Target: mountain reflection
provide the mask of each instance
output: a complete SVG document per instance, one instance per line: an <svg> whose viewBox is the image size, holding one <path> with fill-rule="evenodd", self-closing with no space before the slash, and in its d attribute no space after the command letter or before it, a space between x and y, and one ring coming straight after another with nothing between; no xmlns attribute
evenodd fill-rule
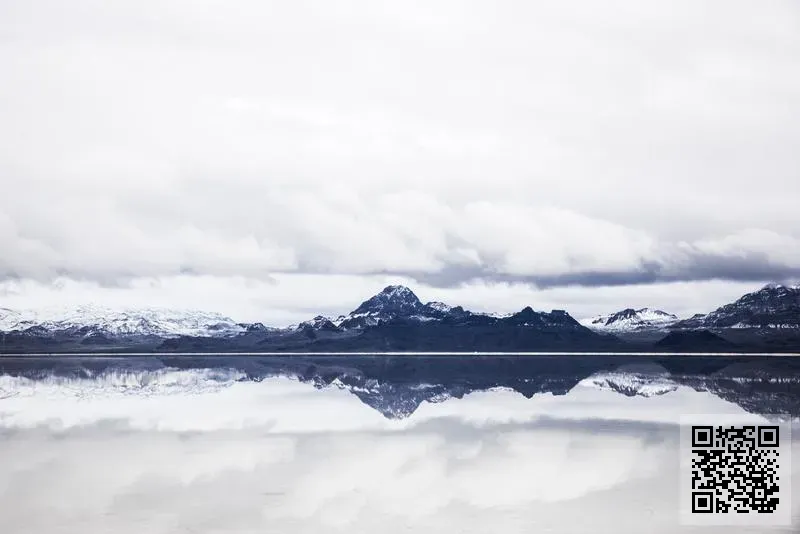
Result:
<svg viewBox="0 0 800 534"><path fill-rule="evenodd" d="M272 377L289 377L314 386L319 389L332 387L349 391L364 403L390 419L402 419L411 415L424 403L438 403L475 392L497 389L510 389L528 398L538 394L565 395L578 385L614 391L625 396L649 397L667 394L681 387L712 394L753 413L800 417L800 358L752 356L711 356L707 357L668 355L663 357L619 356L492 356L470 355L335 356L224 356L82 357L0 357L0 374L35 381L60 380L105 380L110 386L141 387L158 380L167 371L205 370L205 379L223 383L227 381L260 381Z"/></svg>

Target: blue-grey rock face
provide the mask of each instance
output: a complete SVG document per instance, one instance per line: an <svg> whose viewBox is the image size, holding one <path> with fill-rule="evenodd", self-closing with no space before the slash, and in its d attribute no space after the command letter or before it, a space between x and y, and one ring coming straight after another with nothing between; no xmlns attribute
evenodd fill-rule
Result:
<svg viewBox="0 0 800 534"><path fill-rule="evenodd" d="M692 318L673 325L677 328L759 328L792 329L800 328L800 286L786 286L778 284L769 284L759 290L745 295L734 302L723 306L704 316Z"/></svg>
<svg viewBox="0 0 800 534"><path fill-rule="evenodd" d="M399 285L386 286L382 291L365 301L352 312L354 314L377 314L386 316L413 315L421 311L424 306L415 294L409 288Z"/></svg>

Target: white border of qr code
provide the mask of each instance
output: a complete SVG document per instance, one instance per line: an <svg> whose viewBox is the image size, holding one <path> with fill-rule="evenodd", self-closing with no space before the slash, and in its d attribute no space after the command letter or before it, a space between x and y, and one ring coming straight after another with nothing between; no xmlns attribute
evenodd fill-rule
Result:
<svg viewBox="0 0 800 534"><path fill-rule="evenodd" d="M680 468L681 472L679 493L680 505L680 523L686 525L749 526L790 526L791 520L791 426L788 422L776 421L774 417L748 414L737 415L723 414L693 414L680 417ZM724 427L767 426L779 427L779 447L758 447L758 442L754 441L757 451L772 451L764 454L766 458L777 460L776 475L779 489L773 496L779 500L774 512L768 513L751 512L747 513L736 512L736 506L732 505L727 513L720 513L714 506L720 495L719 490L725 502L731 502L726 489L701 489L693 488L692 474L697 472L692 466L692 461L700 456L692 451L705 450L717 450L715 441L714 447L692 447L694 437L696 444L709 443L700 441L704 436L693 436L692 426ZM730 494L738 498L741 486L734 488ZM717 473L727 472L728 466L724 464ZM703 493L712 498L703 500ZM709 453L705 456L714 457L714 453ZM705 436L714 440L715 436Z"/></svg>

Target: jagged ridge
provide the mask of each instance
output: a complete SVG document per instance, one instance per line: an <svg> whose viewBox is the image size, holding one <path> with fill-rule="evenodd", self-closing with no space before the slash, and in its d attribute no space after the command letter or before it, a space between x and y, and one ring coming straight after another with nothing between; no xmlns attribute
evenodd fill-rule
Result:
<svg viewBox="0 0 800 534"><path fill-rule="evenodd" d="M676 328L771 328L775 329L800 328L800 286L786 286L779 284L768 284L759 290L745 295L734 302L723 306L706 315L695 316L690 319L678 322L672 326Z"/></svg>
<svg viewBox="0 0 800 534"><path fill-rule="evenodd" d="M622 351L635 349L685 351L718 349L775 352L796 351L800 346L800 287L771 284L709 314L677 322L674 315L652 308L628 309L579 323L564 310L540 312L528 306L515 313L504 315L477 313L436 301L424 303L407 286L391 285L364 301L349 314L333 318L319 315L294 327L271 328L259 323L237 323L228 317L215 313L158 309L124 310L87 306L66 310L31 313L0 308L0 326L3 352L78 352L92 346L92 350L160 350L195 352L278 351L533 351ZM708 331L696 336L667 336L669 331Z"/></svg>

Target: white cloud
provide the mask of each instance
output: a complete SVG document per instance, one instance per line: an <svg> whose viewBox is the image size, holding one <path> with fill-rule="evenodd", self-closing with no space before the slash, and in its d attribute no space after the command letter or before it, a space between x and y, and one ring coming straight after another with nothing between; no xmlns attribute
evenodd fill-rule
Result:
<svg viewBox="0 0 800 534"><path fill-rule="evenodd" d="M168 280L181 274L266 280L279 273L395 274L442 286L470 279L605 285L610 277L631 283L722 278L752 282L798 275L796 181L800 76L793 65L800 43L795 6L773 3L754 14L746 2L677 3L667 10L635 2L557 6L524 5L508 0L491 7L447 1L399 7L389 2L240 2L235 10L216 2L63 2L6 1L0 9L0 64L5 76L0 92L0 144L7 148L0 156L0 276L49 282L63 276L109 284L136 278Z"/></svg>
<svg viewBox="0 0 800 534"><path fill-rule="evenodd" d="M779 264L784 262L790 266L800 262L800 239L790 236L782 235L776 232L763 230L751 229L715 239L702 240L692 244L694 248L703 253L731 257L741 257L750 254L762 255L766 260Z"/></svg>

